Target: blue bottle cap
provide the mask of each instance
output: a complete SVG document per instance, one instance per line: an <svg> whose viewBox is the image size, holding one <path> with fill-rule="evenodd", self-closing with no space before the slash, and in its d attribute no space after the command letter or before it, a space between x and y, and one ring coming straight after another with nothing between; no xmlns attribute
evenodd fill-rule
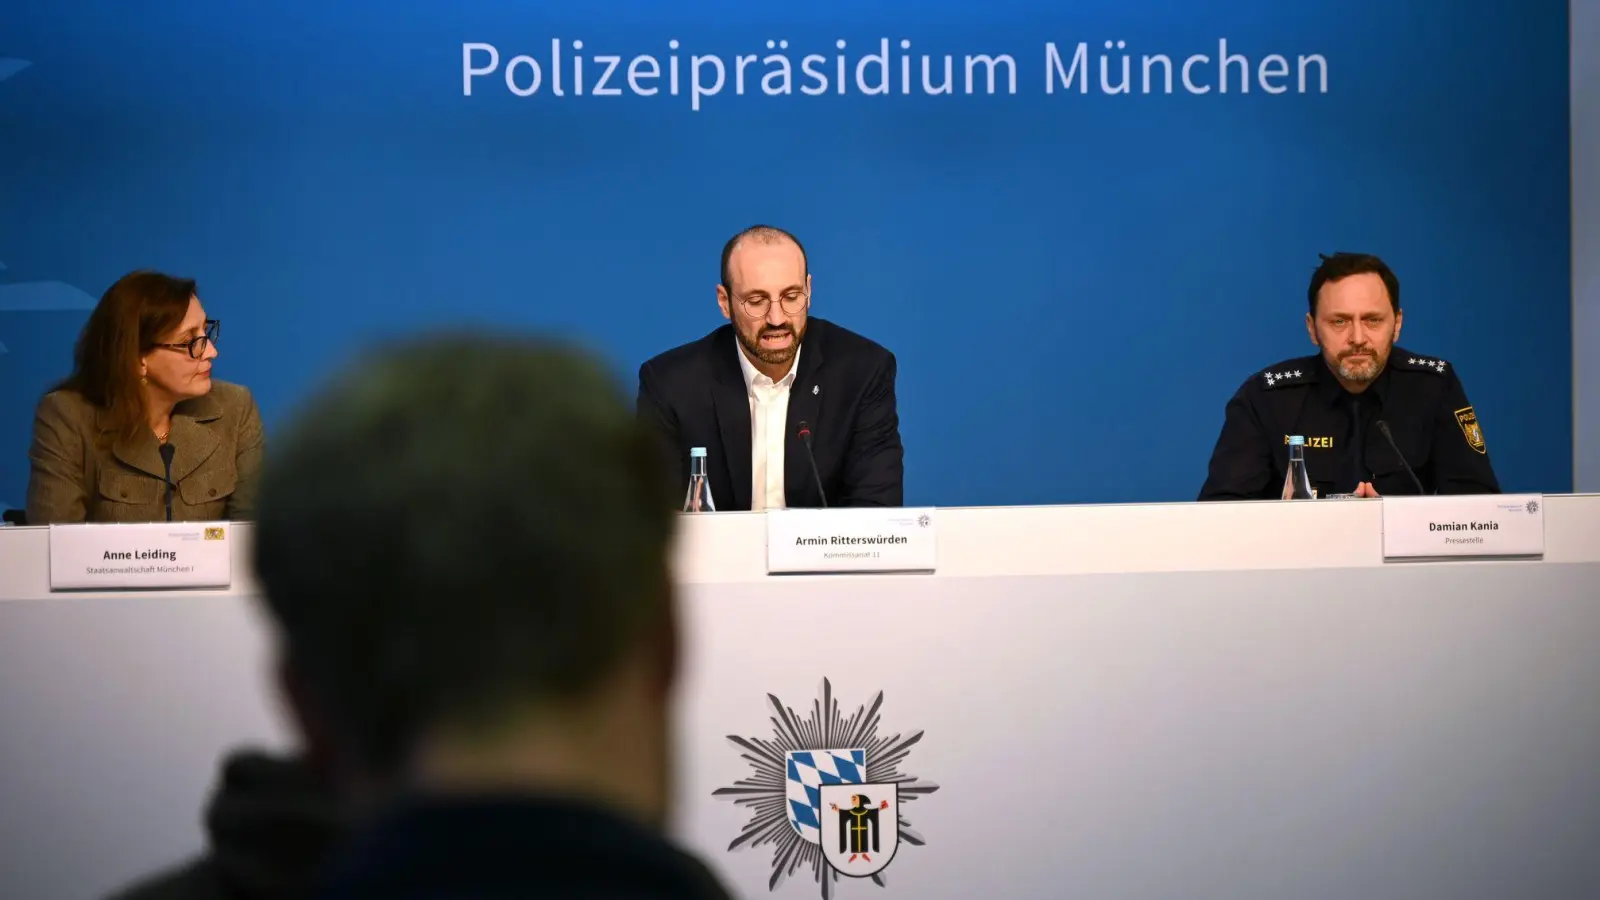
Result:
<svg viewBox="0 0 1600 900"><path fill-rule="evenodd" d="M702 447L695 447L690 450L690 458L706 457L707 453L706 448Z"/></svg>
<svg viewBox="0 0 1600 900"><path fill-rule="evenodd" d="M1291 446L1296 446L1298 445L1303 446L1305 442L1305 437L1300 435L1290 435L1288 438L1288 444Z"/></svg>

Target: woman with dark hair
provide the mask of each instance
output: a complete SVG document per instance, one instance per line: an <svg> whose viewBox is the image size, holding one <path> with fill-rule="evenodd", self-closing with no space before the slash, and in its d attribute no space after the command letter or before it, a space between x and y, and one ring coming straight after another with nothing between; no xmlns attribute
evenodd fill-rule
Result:
<svg viewBox="0 0 1600 900"><path fill-rule="evenodd" d="M250 518L253 514L257 476L264 447L264 433L259 413L248 389L211 378L220 323L206 318L193 281L141 270L126 275L107 290L91 314L77 345L73 375L41 399L34 424L26 514L28 525L85 522L201 521Z"/></svg>

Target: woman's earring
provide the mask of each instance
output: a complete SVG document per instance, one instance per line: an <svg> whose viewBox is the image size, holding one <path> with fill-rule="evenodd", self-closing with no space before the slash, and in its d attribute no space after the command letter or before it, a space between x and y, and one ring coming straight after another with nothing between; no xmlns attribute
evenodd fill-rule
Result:
<svg viewBox="0 0 1600 900"><path fill-rule="evenodd" d="M148 377L145 375L141 375L141 385L148 385Z"/></svg>

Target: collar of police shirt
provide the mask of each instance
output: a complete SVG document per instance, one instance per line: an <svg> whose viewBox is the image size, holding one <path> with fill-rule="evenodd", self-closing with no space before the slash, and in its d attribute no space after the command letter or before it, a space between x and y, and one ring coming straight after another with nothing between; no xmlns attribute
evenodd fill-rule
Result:
<svg viewBox="0 0 1600 900"><path fill-rule="evenodd" d="M786 503L784 479L784 453L788 403L791 388L796 378L802 347L798 348L786 375L777 381L756 370L737 340L735 348L747 388L752 430L752 511L784 508Z"/></svg>
<svg viewBox="0 0 1600 900"><path fill-rule="evenodd" d="M1350 416L1341 439L1344 448L1340 453L1338 469L1341 493L1354 493L1360 482L1373 480L1374 476L1367 462L1367 446L1375 431L1371 423L1382 417L1389 390L1392 365L1387 364L1366 390L1359 393L1349 392L1338 379L1333 367L1322 357L1324 371L1319 379L1318 390L1326 407ZM1348 492L1343 489L1348 483Z"/></svg>

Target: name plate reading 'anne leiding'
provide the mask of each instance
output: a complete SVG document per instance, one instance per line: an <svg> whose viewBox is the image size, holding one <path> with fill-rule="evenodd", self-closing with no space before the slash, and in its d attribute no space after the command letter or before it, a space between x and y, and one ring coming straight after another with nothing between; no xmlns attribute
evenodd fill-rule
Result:
<svg viewBox="0 0 1600 900"><path fill-rule="evenodd" d="M51 590L138 590L183 588L226 589L231 583L230 522L166 523L50 525L49 534Z"/></svg>
<svg viewBox="0 0 1600 900"><path fill-rule="evenodd" d="M1544 552L1544 499L1542 495L1467 495L1392 497L1383 499L1383 544L1385 559L1412 559L1470 557L1504 558L1513 557L1541 557Z"/></svg>
<svg viewBox="0 0 1600 900"><path fill-rule="evenodd" d="M930 572L936 569L936 511L932 508L775 509L766 513L768 573L911 572Z"/></svg>

